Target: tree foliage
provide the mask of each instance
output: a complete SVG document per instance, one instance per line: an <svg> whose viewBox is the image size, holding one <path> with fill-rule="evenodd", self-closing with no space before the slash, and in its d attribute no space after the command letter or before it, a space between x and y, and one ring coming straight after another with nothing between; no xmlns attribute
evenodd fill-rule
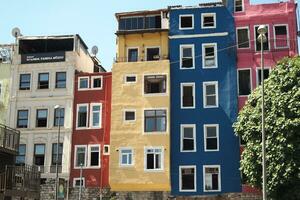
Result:
<svg viewBox="0 0 300 200"><path fill-rule="evenodd" d="M276 67L271 73L268 79L264 81L265 85L265 132L266 136L267 190L269 196L274 199L300 199L300 56L293 58L285 58L277 63ZM233 125L236 133L246 142L245 149L242 154L241 165L241 169L246 176L247 182L253 186L260 188L262 187L262 168L261 163L262 159L261 146L261 87L257 87L251 94L245 106L240 112L236 123Z"/></svg>

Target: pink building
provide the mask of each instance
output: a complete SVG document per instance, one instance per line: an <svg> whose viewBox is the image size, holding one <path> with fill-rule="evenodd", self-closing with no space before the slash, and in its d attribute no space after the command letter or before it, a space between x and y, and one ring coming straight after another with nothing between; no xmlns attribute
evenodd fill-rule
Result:
<svg viewBox="0 0 300 200"><path fill-rule="evenodd" d="M258 36L257 29L259 25L267 25L268 31L266 35L268 40L264 45L264 64L265 68L263 77L268 78L269 73L278 61L287 56L294 56L298 54L297 47L297 33L296 10L296 5L294 0L290 0L286 2L266 4L258 4L254 5L250 4L249 0L234 0L234 15L236 28L237 52L238 84L238 98L239 110L244 106L248 96L254 88L259 85L261 81L260 77L261 73L260 66L261 66L260 61L261 56L260 53L260 43L256 41ZM259 192L259 191L247 185L243 185L243 192ZM243 146L241 146L241 153L243 150Z"/></svg>
<svg viewBox="0 0 300 200"><path fill-rule="evenodd" d="M248 95L260 82L260 43L256 39L258 35L256 31L259 25L264 24L268 26L268 31L267 36L268 40L264 45L264 60L265 70L264 74L266 79L270 71L281 58L288 56L293 56L297 54L297 34L296 11L296 5L294 0L289 0L288 2L265 4L260 4L254 5L250 4L249 0L235 0L234 14L236 29L236 34L238 47L237 50L238 82L239 104L239 110L243 107Z"/></svg>

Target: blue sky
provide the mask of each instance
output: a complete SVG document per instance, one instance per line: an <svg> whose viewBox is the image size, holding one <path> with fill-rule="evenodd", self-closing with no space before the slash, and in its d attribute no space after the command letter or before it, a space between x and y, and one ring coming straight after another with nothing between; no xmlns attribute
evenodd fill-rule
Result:
<svg viewBox="0 0 300 200"><path fill-rule="evenodd" d="M11 34L12 28L19 27L23 35L46 35L69 34L80 34L90 49L93 45L97 45L99 50L98 57L106 69L110 71L115 55L116 48L115 41L115 33L117 25L114 15L117 12L164 8L170 5L195 5L208 1L200 0L110 0L106 1L102 0L19 0L1 0L1 7L0 34L0 43L11 43L15 41Z"/></svg>

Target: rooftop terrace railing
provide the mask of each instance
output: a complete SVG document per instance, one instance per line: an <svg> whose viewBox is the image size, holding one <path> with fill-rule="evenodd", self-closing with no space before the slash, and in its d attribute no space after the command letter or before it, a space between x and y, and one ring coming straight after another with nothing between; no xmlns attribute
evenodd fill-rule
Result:
<svg viewBox="0 0 300 200"><path fill-rule="evenodd" d="M125 62L149 62L153 61L168 60L169 58L169 56L167 55L157 55L150 59L148 59L145 57L136 57L132 58L126 57L118 57L114 59L115 64L116 63Z"/></svg>

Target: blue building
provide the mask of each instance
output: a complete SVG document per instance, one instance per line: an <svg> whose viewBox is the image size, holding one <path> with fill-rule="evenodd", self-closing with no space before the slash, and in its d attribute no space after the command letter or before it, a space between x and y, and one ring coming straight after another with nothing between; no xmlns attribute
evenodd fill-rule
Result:
<svg viewBox="0 0 300 200"><path fill-rule="evenodd" d="M170 7L170 25L169 40L171 71L171 169L172 195L205 195L237 192L241 192L241 177L239 169L240 154L238 137L234 135L232 124L236 120L238 108L237 103L236 55L235 42L235 32L234 19L226 7L219 3L201 5L193 7Z"/></svg>

